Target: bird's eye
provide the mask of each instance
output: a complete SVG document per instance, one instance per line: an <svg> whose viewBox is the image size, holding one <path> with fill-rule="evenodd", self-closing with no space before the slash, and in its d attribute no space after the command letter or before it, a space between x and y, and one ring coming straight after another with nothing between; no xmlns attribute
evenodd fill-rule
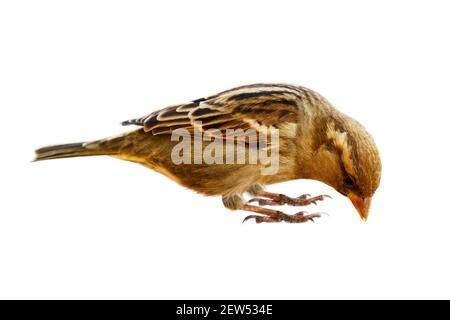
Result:
<svg viewBox="0 0 450 320"><path fill-rule="evenodd" d="M355 186L355 182L354 178L350 176L346 176L344 179L344 186L348 188L351 188Z"/></svg>

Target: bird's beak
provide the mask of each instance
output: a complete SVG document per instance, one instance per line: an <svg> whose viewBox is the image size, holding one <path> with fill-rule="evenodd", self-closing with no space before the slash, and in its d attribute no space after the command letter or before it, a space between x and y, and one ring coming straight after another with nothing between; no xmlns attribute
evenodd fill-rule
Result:
<svg viewBox="0 0 450 320"><path fill-rule="evenodd" d="M362 198L352 193L351 192L348 196L348 197L351 201L358 212L362 220L365 221L367 220L369 212L371 202L371 198L370 197L366 198Z"/></svg>

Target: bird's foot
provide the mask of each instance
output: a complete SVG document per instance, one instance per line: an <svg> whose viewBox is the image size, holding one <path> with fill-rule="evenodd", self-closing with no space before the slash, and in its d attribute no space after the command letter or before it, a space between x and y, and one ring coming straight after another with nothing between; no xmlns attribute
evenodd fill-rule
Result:
<svg viewBox="0 0 450 320"><path fill-rule="evenodd" d="M306 212L302 211L292 215L289 215L277 210L274 210L256 206L245 204L243 210L249 211L261 214L264 216L258 215L250 215L245 218L243 222L254 219L256 223L268 222L269 223L279 222L294 223L301 223L310 221L314 222L314 218L318 218L322 216L323 213L306 214Z"/></svg>
<svg viewBox="0 0 450 320"><path fill-rule="evenodd" d="M256 223L261 223L266 222L268 223L281 222L283 221L287 223L302 223L310 221L314 222L314 218L318 218L321 217L321 213L306 214L302 211L297 213L293 215L289 215L281 212L276 216L266 216L250 215L246 217L243 221L243 223L249 220L254 219Z"/></svg>
<svg viewBox="0 0 450 320"><path fill-rule="evenodd" d="M322 201L326 198L332 198L328 195L320 195L313 197L309 194L305 194L295 198L292 198L282 194L270 193L266 192L259 195L263 198L254 198L248 201L249 203L253 202L257 202L260 206L273 205L273 206L286 204L292 206L306 206L312 204L316 204L317 206L317 201Z"/></svg>

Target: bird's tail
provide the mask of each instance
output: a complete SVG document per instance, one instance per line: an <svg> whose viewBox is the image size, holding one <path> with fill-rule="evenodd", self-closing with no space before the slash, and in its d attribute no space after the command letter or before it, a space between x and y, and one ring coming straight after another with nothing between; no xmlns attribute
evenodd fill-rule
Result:
<svg viewBox="0 0 450 320"><path fill-rule="evenodd" d="M90 142L86 142L65 144L48 146L38 149L35 152L36 156L34 161L73 157L87 156L106 155L117 155L119 152L122 139L121 137L107 139Z"/></svg>

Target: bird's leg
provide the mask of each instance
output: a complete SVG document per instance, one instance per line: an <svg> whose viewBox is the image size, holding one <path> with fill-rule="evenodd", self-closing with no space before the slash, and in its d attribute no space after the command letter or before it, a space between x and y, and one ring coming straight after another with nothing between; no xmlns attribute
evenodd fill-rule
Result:
<svg viewBox="0 0 450 320"><path fill-rule="evenodd" d="M269 222L273 223L274 222L279 222L283 221L289 223L301 223L309 221L315 221L312 219L321 217L321 213L315 213L307 215L305 212L299 212L293 215L289 215L277 210L270 209L256 206L248 204L245 204L241 210L249 211L257 213L264 215L265 216L255 215L250 215L246 217L243 221L244 222L251 219L255 219L255 223Z"/></svg>
<svg viewBox="0 0 450 320"><path fill-rule="evenodd" d="M309 194L305 194L295 198L292 198L285 195L276 193L272 193L266 191L259 193L260 198L254 198L249 201L249 203L253 202L257 202L260 206L271 205L275 206L276 205L282 205L286 204L292 206L304 206L312 204L317 204L317 201L321 201L328 197L328 198L332 198L327 195L321 195L313 197Z"/></svg>

